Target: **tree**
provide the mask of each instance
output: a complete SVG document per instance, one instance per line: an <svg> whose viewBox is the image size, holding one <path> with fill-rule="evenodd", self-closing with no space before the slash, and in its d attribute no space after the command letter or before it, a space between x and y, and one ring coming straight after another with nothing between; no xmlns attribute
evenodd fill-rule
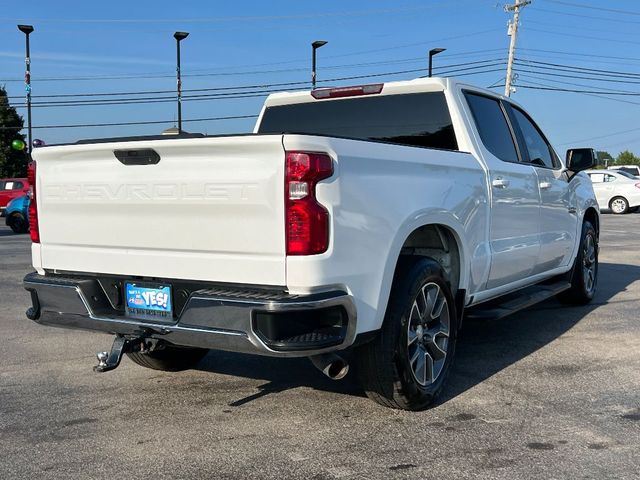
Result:
<svg viewBox="0 0 640 480"><path fill-rule="evenodd" d="M613 157L609 152L605 151L597 151L598 165L613 165L615 161Z"/></svg>
<svg viewBox="0 0 640 480"><path fill-rule="evenodd" d="M616 165L640 165L640 158L636 157L631 151L626 150L618 154L616 161Z"/></svg>
<svg viewBox="0 0 640 480"><path fill-rule="evenodd" d="M15 108L10 105L8 99L6 89L0 86L0 178L9 177L26 177L28 158L27 152L19 151L12 148L12 141L17 140L25 141L25 136L19 133L23 127L23 120L18 114Z"/></svg>

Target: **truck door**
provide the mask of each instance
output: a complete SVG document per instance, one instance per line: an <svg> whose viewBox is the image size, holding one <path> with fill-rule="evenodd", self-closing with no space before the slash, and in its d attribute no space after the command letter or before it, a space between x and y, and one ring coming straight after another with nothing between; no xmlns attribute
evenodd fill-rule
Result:
<svg viewBox="0 0 640 480"><path fill-rule="evenodd" d="M563 171L561 163L550 144L539 128L527 114L518 107L507 104L507 110L513 123L524 160L534 166L539 180L538 184L541 200L541 214L540 239L541 245L539 258L533 273L542 273L558 267L568 265L571 259L578 228L576 201L572 196L567 173Z"/></svg>
<svg viewBox="0 0 640 480"><path fill-rule="evenodd" d="M504 107L498 99L466 91L465 96L470 107L481 141L481 153L489 169L489 184L491 201L490 230L491 266L486 289L496 288L529 277L536 264L540 247L540 200L537 175L534 167L530 164L522 163L514 133L507 119L507 114Z"/></svg>

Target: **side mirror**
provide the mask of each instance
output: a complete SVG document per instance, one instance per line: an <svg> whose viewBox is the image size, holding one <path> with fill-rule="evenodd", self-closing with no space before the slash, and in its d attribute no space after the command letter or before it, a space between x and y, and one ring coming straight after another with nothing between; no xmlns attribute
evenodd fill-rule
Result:
<svg viewBox="0 0 640 480"><path fill-rule="evenodd" d="M597 156L595 150L591 148L578 148L576 149L568 149L566 155L566 166L569 171L575 173L592 168L598 164Z"/></svg>

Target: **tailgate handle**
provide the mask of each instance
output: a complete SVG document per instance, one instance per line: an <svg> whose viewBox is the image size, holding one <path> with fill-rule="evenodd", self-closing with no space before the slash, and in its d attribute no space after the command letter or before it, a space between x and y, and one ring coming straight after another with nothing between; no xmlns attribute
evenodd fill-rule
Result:
<svg viewBox="0 0 640 480"><path fill-rule="evenodd" d="M125 165L150 165L159 163L161 157L154 149L136 149L130 150L114 150L113 153L120 162Z"/></svg>

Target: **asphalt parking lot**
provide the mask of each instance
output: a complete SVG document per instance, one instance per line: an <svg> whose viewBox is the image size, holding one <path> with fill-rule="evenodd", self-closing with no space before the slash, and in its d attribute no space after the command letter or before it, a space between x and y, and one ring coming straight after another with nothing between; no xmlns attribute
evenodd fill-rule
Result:
<svg viewBox="0 0 640 480"><path fill-rule="evenodd" d="M7 227L0 227L0 479L35 478L233 478L366 479L370 478L483 479L640 479L640 256L640 214L621 216L603 215L599 286L594 303L577 309L549 301L514 316L497 321L467 323L458 347L458 356L446 390L437 407L418 413L391 411L365 398L353 378L332 383L305 360L276 360L212 351L194 371L166 373L143 369L125 358L119 369L105 374L92 373L96 351L109 349L112 339L106 335L42 327L23 316L29 301L20 281L31 270L29 235L14 235Z"/></svg>

